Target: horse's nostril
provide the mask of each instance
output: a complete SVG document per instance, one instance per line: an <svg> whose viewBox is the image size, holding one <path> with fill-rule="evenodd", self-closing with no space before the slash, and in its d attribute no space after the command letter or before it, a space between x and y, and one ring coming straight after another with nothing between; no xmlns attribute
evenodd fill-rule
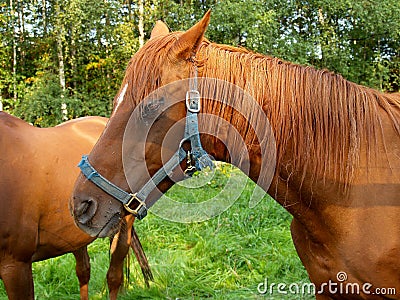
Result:
<svg viewBox="0 0 400 300"><path fill-rule="evenodd" d="M87 199L89 200L82 201L76 208L74 214L76 218L81 224L85 224L89 222L93 217L95 214L97 210L97 201L93 199Z"/></svg>

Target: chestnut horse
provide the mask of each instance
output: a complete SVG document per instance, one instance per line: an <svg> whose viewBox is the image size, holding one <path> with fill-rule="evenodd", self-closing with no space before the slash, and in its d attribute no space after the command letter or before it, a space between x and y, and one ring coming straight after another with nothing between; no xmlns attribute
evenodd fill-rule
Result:
<svg viewBox="0 0 400 300"><path fill-rule="evenodd" d="M90 117L73 120L52 128L36 128L13 116L0 111L0 163L2 170L0 174L0 231L1 235L0 254L0 276L3 280L9 299L34 299L34 291L32 275L32 262L42 260L72 252L76 259L76 271L80 284L81 299L88 299L88 283L90 275L90 267L87 246L94 239L77 228L69 214L68 199L72 191L74 181L77 175L76 164L82 154L91 149L104 129L107 119L100 117ZM118 238L113 241L110 268L107 275L111 299L115 299L122 281L124 259L127 254L131 240L131 229L134 218L130 217L122 226ZM147 262L136 234L132 240L134 250L140 261L142 267ZM144 270L148 278L148 266Z"/></svg>
<svg viewBox="0 0 400 300"><path fill-rule="evenodd" d="M205 80L204 86L199 88L203 98L198 121L200 132L220 132L225 138L224 142L208 134L200 134L202 147L218 160L238 162L227 150L234 142L231 134L234 130L241 135L248 153L249 177L255 181L292 215L291 234L298 254L316 288L316 297L320 299L369 298L400 298L400 177L397 172L400 167L400 96L387 94L349 82L339 75L291 63L238 48L210 43L204 36L210 17L209 11L201 21L185 32L170 33L166 25L161 22L157 23L148 42L131 59L122 86L127 95L115 107L106 129L88 157L88 162L105 178L125 190L133 192L133 198L123 205L82 175L77 179L71 203L76 224L92 236L105 236L113 232L119 219L130 211L136 214L156 200L160 193L146 193L146 200L138 196L147 179L163 167L162 152L171 154L178 149L181 138L176 135L177 143L172 151L162 143L169 130L186 116L185 98L168 108L163 104L169 101L152 94L152 99L164 100L144 104L144 99L162 86L166 86L165 95L181 97L187 90L187 84L170 85L177 80L193 77L197 67L199 79L215 78L223 82L232 83L253 97L255 103L245 101L244 96L230 94L229 84L214 84L214 80ZM137 155L131 166L132 170L124 170L122 149L124 132L129 121L141 128L154 121L143 144L147 169L138 166L143 163L138 152L137 143L132 143L131 155ZM265 128L266 135L271 127L275 140L276 157L261 156L264 136L254 133L258 130L249 126L251 118L257 118L256 126ZM270 182L259 179L262 169L275 159L276 163ZM244 114L232 108L234 102L255 111L259 106L264 114ZM174 182L168 179L156 182L158 190L165 192ZM205 122L201 115L216 115L218 122ZM137 106L141 115L129 120ZM127 184L124 171L135 176ZM225 102L209 100L222 97ZM153 120L149 118L152 114L158 116Z"/></svg>

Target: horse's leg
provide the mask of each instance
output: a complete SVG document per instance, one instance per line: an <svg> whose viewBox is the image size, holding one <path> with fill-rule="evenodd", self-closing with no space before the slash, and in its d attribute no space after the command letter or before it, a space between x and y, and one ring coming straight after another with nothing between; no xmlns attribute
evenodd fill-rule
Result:
<svg viewBox="0 0 400 300"><path fill-rule="evenodd" d="M87 248L87 246L84 246L73 252L74 257L75 255L76 265L76 274L78 278L80 286L80 299L83 300L88 300L88 286L90 278L90 259L88 255Z"/></svg>
<svg viewBox="0 0 400 300"><path fill-rule="evenodd" d="M123 281L123 266L124 260L128 253L130 245L131 237L131 229L134 219L132 216L127 216L121 223L120 231L115 235L112 241L111 246L111 260L109 269L107 273L107 281L109 289L110 296L110 300L114 300L117 299L117 295L121 285Z"/></svg>
<svg viewBox="0 0 400 300"><path fill-rule="evenodd" d="M34 289L32 271L32 262L24 262L16 261L13 259L8 260L0 266L0 275L3 280L8 297L9 300L21 300L19 299L34 300Z"/></svg>

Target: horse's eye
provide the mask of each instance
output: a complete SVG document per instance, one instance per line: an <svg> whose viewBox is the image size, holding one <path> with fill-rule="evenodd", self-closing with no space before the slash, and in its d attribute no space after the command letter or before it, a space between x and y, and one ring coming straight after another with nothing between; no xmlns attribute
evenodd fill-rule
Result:
<svg viewBox="0 0 400 300"><path fill-rule="evenodd" d="M165 102L163 96L162 98L149 101L143 108L141 114L142 118L152 118L157 117L157 114L160 108L162 107Z"/></svg>

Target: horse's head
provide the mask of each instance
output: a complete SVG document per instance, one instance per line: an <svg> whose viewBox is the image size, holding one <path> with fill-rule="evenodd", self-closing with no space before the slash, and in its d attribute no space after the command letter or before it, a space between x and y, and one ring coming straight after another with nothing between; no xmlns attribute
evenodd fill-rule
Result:
<svg viewBox="0 0 400 300"><path fill-rule="evenodd" d="M185 95L189 84L169 84L192 76L195 67L196 53L202 42L210 17L210 11L200 21L186 32L170 33L166 25L159 21L152 31L151 38L132 58L127 68L126 74L120 90L116 97L113 113L105 130L87 159L81 162L81 168L83 172L77 180L71 202L71 210L79 227L93 236L103 237L112 234L122 217L129 211L136 214L142 210L142 201L154 201L174 183L168 178L162 179L157 189L146 189L146 200L134 196L149 180L165 163L181 145L185 124L179 121L186 117ZM171 145L161 144L167 135L174 137ZM116 190L114 186L101 188L111 183L124 191ZM115 193L120 194L122 201L115 201ZM103 178L96 183L92 182L94 178ZM182 177L182 172L176 175L178 181ZM184 100L175 101L176 97ZM161 85L166 87L160 90Z"/></svg>

